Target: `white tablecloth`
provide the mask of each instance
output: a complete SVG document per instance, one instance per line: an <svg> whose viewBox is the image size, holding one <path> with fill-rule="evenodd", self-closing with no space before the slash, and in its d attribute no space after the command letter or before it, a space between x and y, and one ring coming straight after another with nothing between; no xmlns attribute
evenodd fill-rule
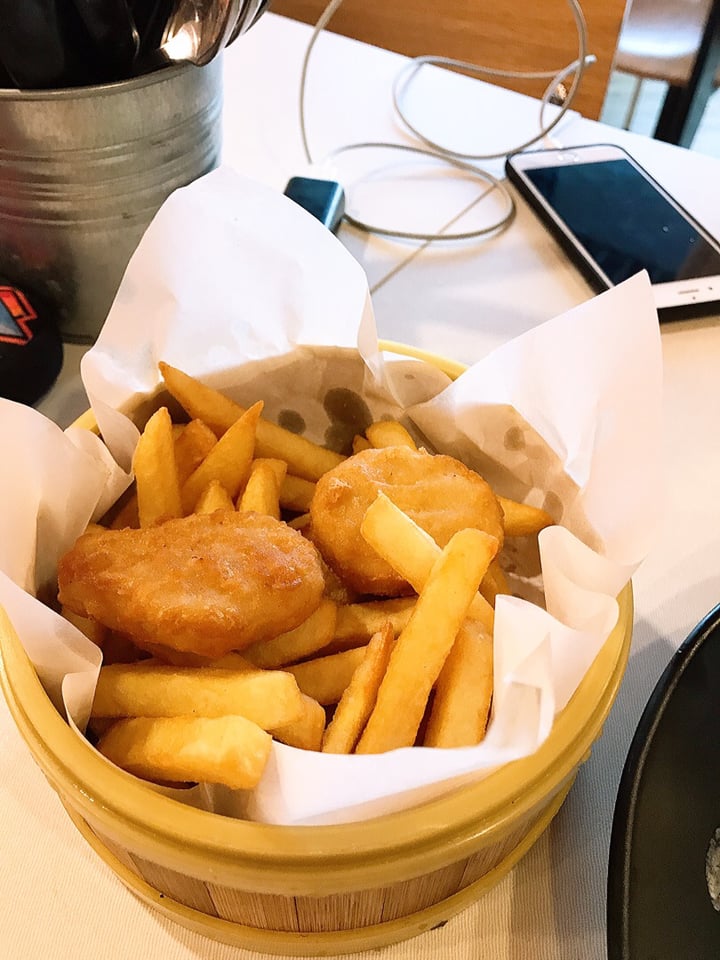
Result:
<svg viewBox="0 0 720 960"><path fill-rule="evenodd" d="M636 620L631 658L622 688L603 732L556 820L534 848L499 886L447 925L411 941L361 957L478 960L601 960L605 955L605 890L610 828L616 792L627 749L646 700L671 655L698 620L720 600L720 499L717 495L720 329L717 318L663 327L665 462L667 513L655 547L635 577ZM0 955L11 960L235 960L258 956L206 940L165 920L135 900L79 837L16 732L4 703L0 703ZM377 238L343 227L340 237L365 267L371 285L380 335L472 362L505 340L589 297L590 290L522 204L512 229L490 240L455 245L436 243L424 248ZM247 175L281 189L289 177L304 170L297 115L299 65L310 32L303 26L268 14L226 52L225 159ZM318 156L346 142L403 138L391 113L389 85L402 58L326 34L318 42L308 85L308 130ZM457 77L425 80L414 106L429 133L487 152L516 145L536 122L538 106L534 101ZM553 135L560 146L601 140L621 143L714 232L720 235L719 164L710 159L569 115ZM85 406L76 371L83 348L67 347L64 376L40 408L65 425ZM440 223L447 212L440 201L428 214Z"/></svg>

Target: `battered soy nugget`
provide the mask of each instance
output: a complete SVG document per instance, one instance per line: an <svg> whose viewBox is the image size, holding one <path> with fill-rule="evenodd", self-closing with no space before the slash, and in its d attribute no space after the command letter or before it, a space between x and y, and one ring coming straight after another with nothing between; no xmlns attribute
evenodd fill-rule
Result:
<svg viewBox="0 0 720 960"><path fill-rule="evenodd" d="M477 528L491 535L502 545L504 532L502 508L488 483L478 474L454 458L446 455L433 455L404 446L362 450L328 472L318 480L310 508L311 522L310 535L326 562L342 580L360 594L398 596L412 592L412 588L365 540L360 531L364 515L381 491L435 540L443 548L456 532L465 528Z"/></svg>
<svg viewBox="0 0 720 960"><path fill-rule="evenodd" d="M106 530L83 535L58 564L59 602L71 611L131 637L139 646L158 645L213 658L294 629L314 612L322 598L324 579L317 551L300 533L271 517L257 514L222 511L207 515L197 514L143 529Z"/></svg>

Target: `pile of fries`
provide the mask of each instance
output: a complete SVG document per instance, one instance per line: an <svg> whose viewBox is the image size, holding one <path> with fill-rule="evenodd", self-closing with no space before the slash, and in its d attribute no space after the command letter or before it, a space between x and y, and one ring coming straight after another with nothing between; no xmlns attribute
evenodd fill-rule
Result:
<svg viewBox="0 0 720 960"><path fill-rule="evenodd" d="M509 591L498 557L499 540L478 528L459 529L444 548L381 492L362 518L361 536L412 587L412 595L386 599L356 597L328 570L325 596L310 616L295 629L214 660L168 648L140 649L128 638L66 609L64 615L104 650L88 731L101 752L120 767L157 783L211 782L251 790L260 780L274 739L301 749L334 753L376 753L417 745L448 748L478 744L485 736L493 695L493 625L495 596ZM167 363L159 365L168 391L188 416L187 423L172 423L167 407L160 408L146 423L134 456L135 483L101 523L114 529L151 527L183 516L219 511L250 511L270 516L305 532L317 480L346 459L263 419L261 401L246 409ZM552 521L544 511L500 497L506 538L534 536ZM353 440L353 451L397 445L417 447L409 432L397 421L378 421Z"/></svg>

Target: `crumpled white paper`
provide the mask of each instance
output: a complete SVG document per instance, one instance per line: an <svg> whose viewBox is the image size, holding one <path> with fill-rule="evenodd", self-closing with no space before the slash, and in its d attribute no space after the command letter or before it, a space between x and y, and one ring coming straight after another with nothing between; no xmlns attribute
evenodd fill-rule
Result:
<svg viewBox="0 0 720 960"><path fill-rule="evenodd" d="M495 688L492 717L486 740L477 747L448 750L410 748L374 756L327 756L276 744L258 790L247 796L206 786L172 794L191 803L272 823L331 823L363 819L416 804L536 750L616 624L618 594L649 550L661 513L660 455L661 357L659 329L648 279L644 274L509 342L452 382L431 365L380 353L363 270L325 228L289 200L223 167L171 196L158 213L132 259L99 339L83 360L82 375L104 441L76 427L63 432L33 410L0 400L0 438L6 461L0 479L0 598L53 701L81 731L85 727L100 663L97 648L40 600L52 596L57 560L91 519L99 517L126 486L138 430L126 413L142 421L162 387L156 366L161 359L200 377L246 404L262 397L268 418L300 424L311 439L332 444L346 440L369 418L400 416L436 449L456 455L481 471L501 494L545 506L559 523L540 534L540 552L545 608L515 596L498 597L495 624ZM532 596L538 584L517 569L518 592Z"/></svg>

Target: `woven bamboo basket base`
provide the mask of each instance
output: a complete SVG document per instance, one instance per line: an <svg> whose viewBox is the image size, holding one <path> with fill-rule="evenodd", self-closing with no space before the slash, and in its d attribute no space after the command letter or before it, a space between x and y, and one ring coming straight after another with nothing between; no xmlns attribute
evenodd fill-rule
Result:
<svg viewBox="0 0 720 960"><path fill-rule="evenodd" d="M503 878L541 836L561 806L572 783L572 778L538 811L520 823L500 841L440 870L381 888L321 897L285 896L240 890L206 882L168 869L125 850L96 831L65 803L65 809L80 833L132 893L170 919L191 930L218 941L249 950L287 956L318 957L352 953L396 943L436 928L477 900Z"/></svg>

